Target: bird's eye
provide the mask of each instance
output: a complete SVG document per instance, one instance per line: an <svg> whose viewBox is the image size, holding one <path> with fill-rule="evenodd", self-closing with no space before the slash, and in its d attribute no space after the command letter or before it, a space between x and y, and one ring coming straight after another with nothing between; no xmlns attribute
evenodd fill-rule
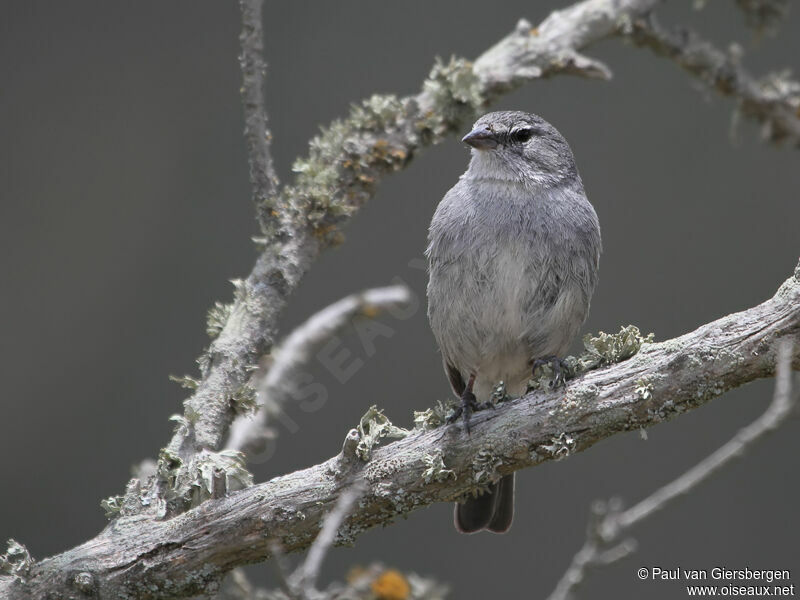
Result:
<svg viewBox="0 0 800 600"><path fill-rule="evenodd" d="M517 129L512 132L512 137L513 141L520 143L524 143L533 137L534 133L534 129L529 127Z"/></svg>

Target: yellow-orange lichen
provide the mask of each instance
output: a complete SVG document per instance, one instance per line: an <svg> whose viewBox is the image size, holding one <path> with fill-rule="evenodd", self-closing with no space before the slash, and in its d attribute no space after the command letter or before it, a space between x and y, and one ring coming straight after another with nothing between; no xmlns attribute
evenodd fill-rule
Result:
<svg viewBox="0 0 800 600"><path fill-rule="evenodd" d="M396 570L390 569L383 572L380 576L376 578L371 587L373 592L379 600L406 600L410 594L410 587L405 577Z"/></svg>

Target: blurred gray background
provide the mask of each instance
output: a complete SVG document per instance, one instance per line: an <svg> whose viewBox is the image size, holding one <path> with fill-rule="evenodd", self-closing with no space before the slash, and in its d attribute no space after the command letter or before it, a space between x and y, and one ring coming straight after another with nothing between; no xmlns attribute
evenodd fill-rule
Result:
<svg viewBox="0 0 800 600"><path fill-rule="evenodd" d="M194 359L206 344L205 312L215 301L231 299L229 279L247 274L254 260L254 227L238 90L239 9L234 1L117 2L4 0L0 23L0 270L2 282L0 538L18 538L39 559L89 539L105 525L99 499L122 492L132 464L156 454L172 432L168 417L179 411L184 392L166 375L195 373ZM604 232L600 282L585 331L612 330L631 322L662 340L768 298L791 272L798 258L800 153L761 144L752 125L740 127L738 144L728 137L732 104L706 92L672 63L611 40L589 51L609 64L616 78L610 83L563 78L532 84L502 99L496 108L534 110L555 124L569 140ZM520 473L516 523L508 536L460 536L452 528L450 505L437 505L360 537L356 547L335 549L325 564L324 581L342 577L350 566L376 560L451 582L454 598L507 597L539 598L549 593L582 542L590 502L614 495L636 502L710 453L767 407L773 382L765 381L742 388L648 433L616 436L577 456ZM278 173L288 181L291 163L322 125L347 112L350 104L375 92L416 93L437 55L475 57L512 29L519 17L540 21L557 2L453 2L419 3L361 2L271 2L265 9L268 99ZM798 574L798 425L797 418L713 480L636 530L640 552L591 576L580 597L684 598L680 582L639 582L638 566L793 569ZM423 253L427 226L436 204L466 166L469 152L455 139L424 153L405 171L389 178L347 229L348 243L324 255L304 281L283 320L284 331L344 294L403 278L424 298L425 273L408 265ZM258 481L324 460L339 451L345 433L374 402L398 424L410 426L412 412L450 394L424 314L424 303L408 321L384 320L395 334L376 340L377 352L369 357L356 335L343 336L342 345L366 364L343 386L318 364L313 373L329 390L328 402L312 415L290 406L296 432L280 424L276 455L254 467ZM698 13L678 2L660 10L663 22L690 24L722 47L738 39L745 49L745 64L756 73L800 65L800 11L794 11L776 37L755 41L732 2L719 2ZM270 585L271 570L262 564L249 572Z"/></svg>

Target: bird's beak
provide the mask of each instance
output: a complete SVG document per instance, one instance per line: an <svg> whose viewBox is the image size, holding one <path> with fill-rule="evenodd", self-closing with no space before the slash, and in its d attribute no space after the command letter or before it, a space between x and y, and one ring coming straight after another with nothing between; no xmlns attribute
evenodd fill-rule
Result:
<svg viewBox="0 0 800 600"><path fill-rule="evenodd" d="M494 132L487 127L483 126L476 128L468 134L462 138L462 141L470 146L479 150L487 150L496 148L498 146L498 142Z"/></svg>

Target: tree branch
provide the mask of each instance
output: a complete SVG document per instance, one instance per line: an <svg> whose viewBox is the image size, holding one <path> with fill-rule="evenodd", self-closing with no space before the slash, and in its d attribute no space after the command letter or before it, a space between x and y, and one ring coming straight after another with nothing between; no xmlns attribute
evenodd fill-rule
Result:
<svg viewBox="0 0 800 600"><path fill-rule="evenodd" d="M268 128L268 121L263 92L266 67L264 59L262 20L263 0L239 0L242 17L242 31L240 35L241 54L240 63L243 79L241 91L245 124L244 134L248 150L250 177L259 224L266 234L275 218L272 204L278 192L279 182L274 168L270 150L271 133Z"/></svg>
<svg viewBox="0 0 800 600"><path fill-rule="evenodd" d="M335 506L324 518L318 534L310 548L305 560L298 568L294 578L297 587L302 591L304 598L311 598L316 593L316 584L324 557L332 546L338 534L338 530L344 521L351 513L354 505L362 496L366 487L363 481L357 481L354 485L344 490L340 495Z"/></svg>
<svg viewBox="0 0 800 600"><path fill-rule="evenodd" d="M621 32L637 45L648 48L658 55L669 58L689 73L697 77L724 96L728 96L737 100L739 113L761 124L763 137L772 142L788 141L800 146L800 83L790 79L787 73L774 73L758 81L741 66L735 53L723 52L691 31L683 28L676 28L670 31L660 25L652 14L630 21L623 25Z"/></svg>
<svg viewBox="0 0 800 600"><path fill-rule="evenodd" d="M223 499L206 501L196 508L164 522L138 515L117 517L98 537L72 550L31 565L26 579L0 578L0 590L16 593L15 598L35 598L72 589L74 577L89 578L102 597L176 598L206 591L235 566L267 559L276 540L287 552L307 548L318 534L324 515L336 504L338 496L355 478L366 482L367 493L339 531L339 543L350 543L359 533L435 502L450 502L510 472L581 451L616 433L648 427L693 409L735 387L776 373L775 348L785 339L793 342L792 366L800 369L800 265L771 299L751 309L721 318L673 340L646 344L629 360L587 373L569 383L566 390L538 391L474 415L471 435L466 437L458 426L442 426L426 431L415 431L403 439L374 450L367 464L356 458L351 445L327 462L250 487ZM440 455L448 476L430 477L431 456Z"/></svg>
<svg viewBox="0 0 800 600"><path fill-rule="evenodd" d="M279 411L296 396L300 382L298 378L299 371L310 362L313 356L329 340L358 318L372 318L384 312L404 307L411 299L411 291L404 284L379 288L374 288L350 295L332 304L315 314L289 334L274 354L273 362L259 371L253 384L257 391L260 408L254 416L242 415L233 422L225 448L242 451L250 454L252 450L257 449L271 433L267 428L267 418Z"/></svg>
<svg viewBox="0 0 800 600"><path fill-rule="evenodd" d="M768 408L759 418L741 430L729 441L682 475L627 510L622 511L620 500L615 498L608 502L596 502L593 506L585 542L547 600L569 600L578 586L582 583L589 569L615 562L635 551L637 543L632 539L623 539L631 528L666 507L677 498L688 493L748 450L759 440L785 423L792 412L795 401L792 390L792 370L793 340L787 339L780 344L777 354L776 381L773 399Z"/></svg>

